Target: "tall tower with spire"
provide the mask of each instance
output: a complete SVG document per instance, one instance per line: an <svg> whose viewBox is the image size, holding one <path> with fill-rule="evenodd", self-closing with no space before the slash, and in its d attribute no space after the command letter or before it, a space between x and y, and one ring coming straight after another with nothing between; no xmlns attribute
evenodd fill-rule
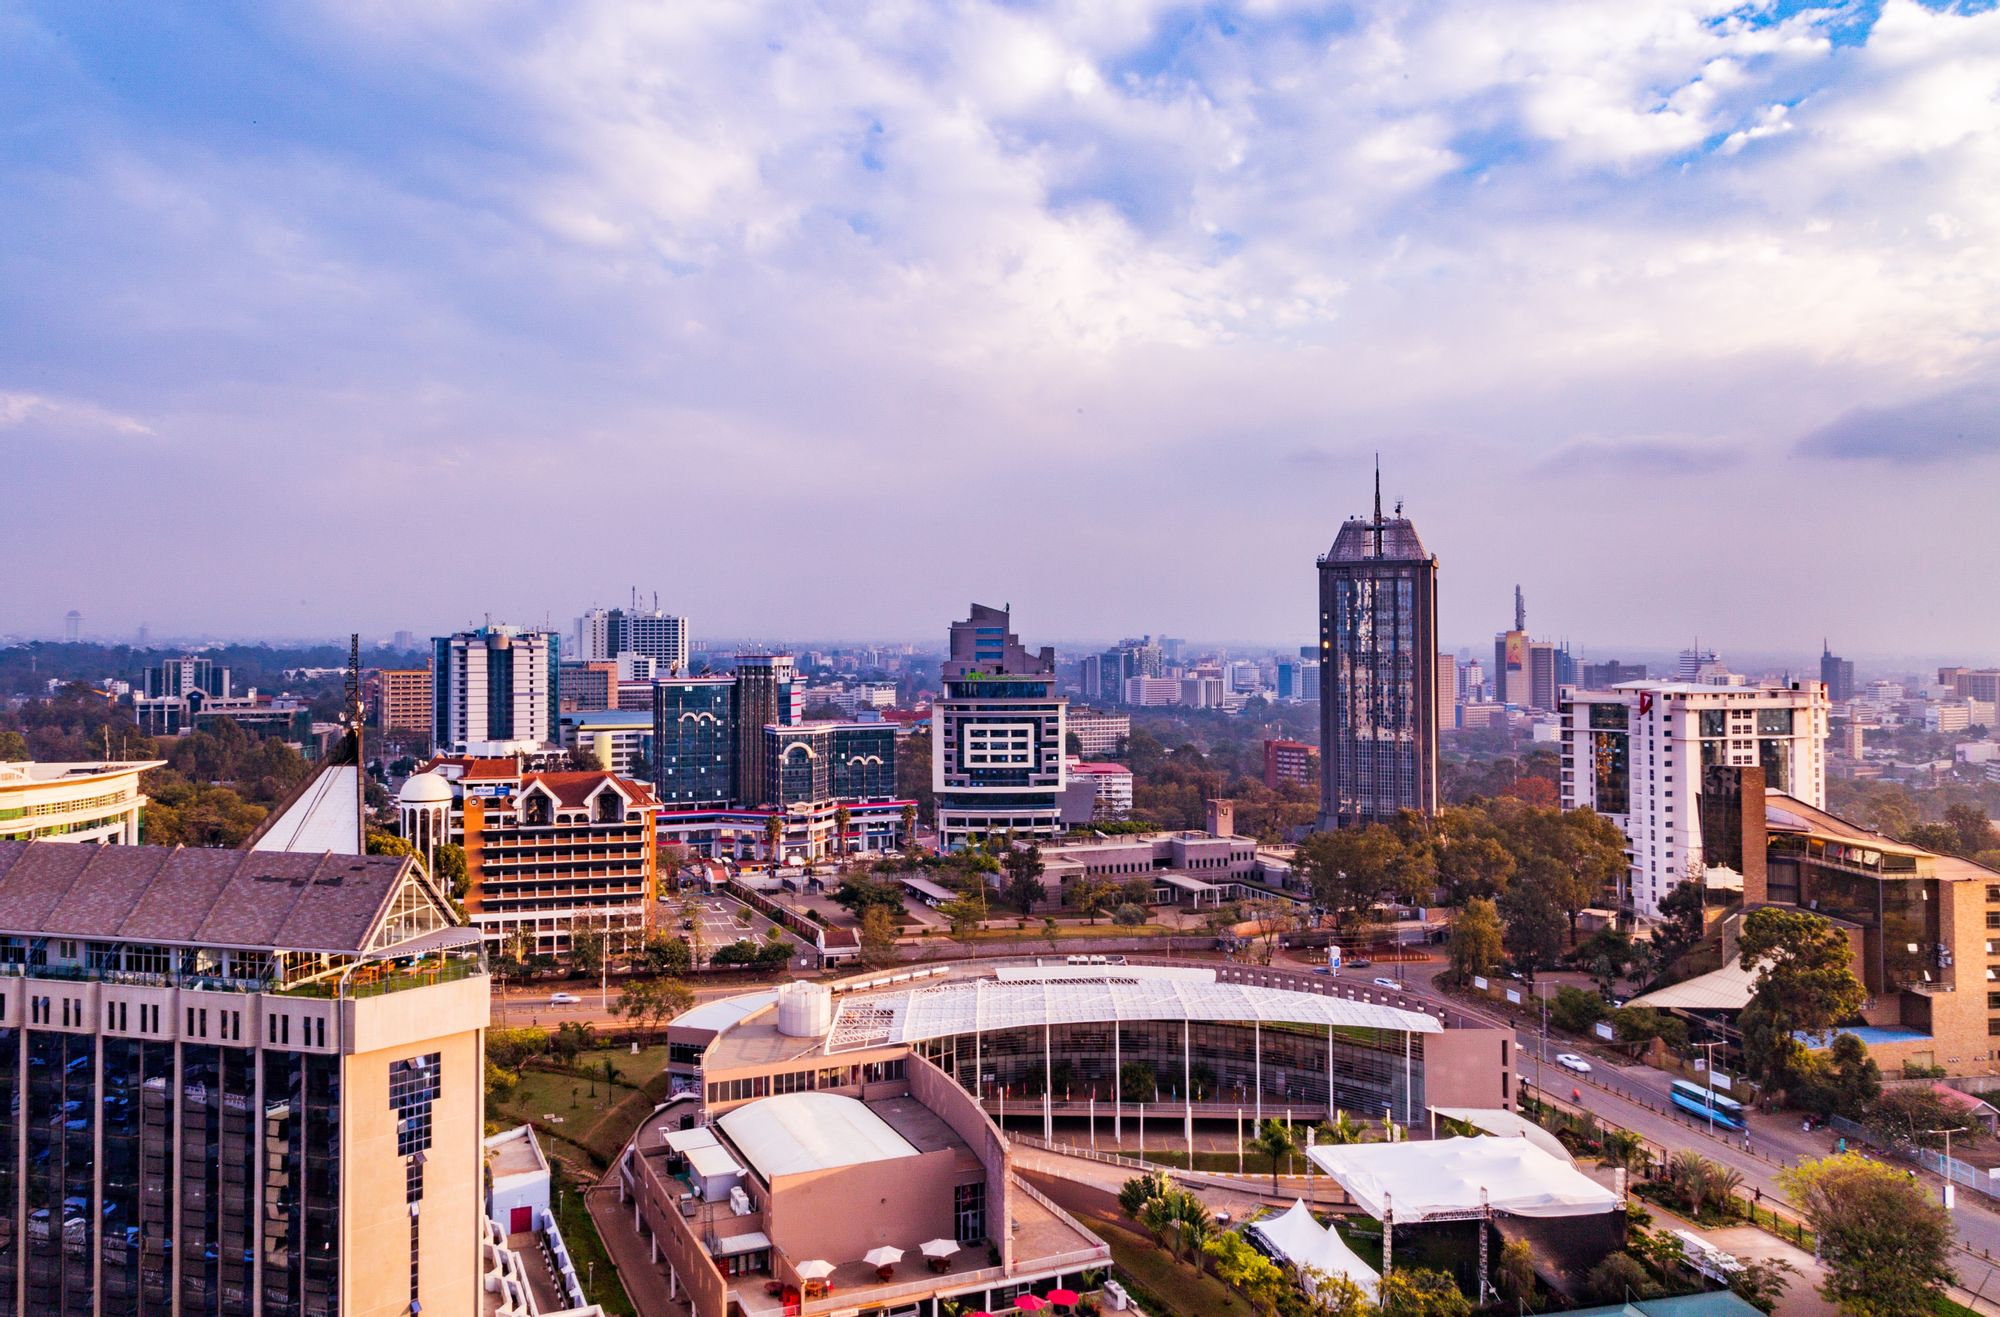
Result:
<svg viewBox="0 0 2000 1317"><path fill-rule="evenodd" d="M1384 516L1377 458L1372 516L1351 518L1342 525L1330 551L1319 559L1322 778L1319 827L1348 827L1392 821L1403 808L1433 814L1438 806L1437 559L1426 553L1413 524L1397 509Z"/></svg>

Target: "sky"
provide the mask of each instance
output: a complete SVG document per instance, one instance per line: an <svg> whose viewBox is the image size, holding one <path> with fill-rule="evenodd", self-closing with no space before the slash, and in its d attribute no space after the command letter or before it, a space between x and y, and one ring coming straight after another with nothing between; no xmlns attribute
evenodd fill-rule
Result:
<svg viewBox="0 0 2000 1317"><path fill-rule="evenodd" d="M1373 463L1439 559L1443 634L1468 645L1507 625L1518 581L1535 631L1595 652L1686 644L2000 659L2000 515L2000 13L1989 4L1730 4L1699 0L1378 3L660 3L347 0L266 5L0 2L0 634L53 635L76 607L87 635L433 633L483 618L557 622L640 588L712 635L938 638L970 600L1011 604L1027 641L1153 633L1298 644L1315 633L1314 558L1370 499Z"/></svg>

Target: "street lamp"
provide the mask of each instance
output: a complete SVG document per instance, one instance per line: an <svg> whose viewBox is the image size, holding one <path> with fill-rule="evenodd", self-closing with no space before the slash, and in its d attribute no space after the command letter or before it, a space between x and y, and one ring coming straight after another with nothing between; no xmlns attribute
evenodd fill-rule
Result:
<svg viewBox="0 0 2000 1317"><path fill-rule="evenodd" d="M1719 1040L1696 1044L1706 1050L1707 1110L1710 1135L1714 1136L1715 1112L1715 1101L1713 1048L1723 1044ZM1745 1122L1747 1128L1747 1115Z"/></svg>
<svg viewBox="0 0 2000 1317"><path fill-rule="evenodd" d="M1929 1130L1922 1132L1931 1135L1943 1134L1944 1140L1944 1159L1940 1168L1944 1182L1943 1191L1943 1206L1948 1213L1953 1210L1955 1198L1953 1177L1951 1173L1950 1138L1953 1130L1949 1127L1939 1130Z"/></svg>

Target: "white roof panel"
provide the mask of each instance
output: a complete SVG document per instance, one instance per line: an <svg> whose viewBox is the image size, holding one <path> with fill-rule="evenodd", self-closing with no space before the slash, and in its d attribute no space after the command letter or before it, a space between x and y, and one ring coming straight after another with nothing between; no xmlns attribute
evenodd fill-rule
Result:
<svg viewBox="0 0 2000 1317"><path fill-rule="evenodd" d="M841 1002L828 1043L828 1051L921 1041L964 1034L1054 1024L1088 1024L1148 1020L1281 1023L1427 1033L1444 1031L1441 1023L1431 1015L1334 996L1247 985L1129 975L1123 967L1098 967L1077 975L1043 972L1043 981L977 980L934 984L905 991L848 998Z"/></svg>
<svg viewBox="0 0 2000 1317"><path fill-rule="evenodd" d="M1522 1137L1551 1154L1573 1163L1575 1158L1552 1133L1514 1112L1503 1109L1483 1109L1432 1107L1437 1115L1472 1126L1489 1134L1505 1137Z"/></svg>
<svg viewBox="0 0 2000 1317"><path fill-rule="evenodd" d="M250 849L255 851L315 854L360 854L362 833L357 768L350 764L325 767L271 825L265 829Z"/></svg>
<svg viewBox="0 0 2000 1317"><path fill-rule="evenodd" d="M710 1029L720 1032L732 1027L750 1015L775 1003L777 996L776 990L725 998L697 1005L671 1021L673 1027Z"/></svg>
<svg viewBox="0 0 2000 1317"><path fill-rule="evenodd" d="M684 1152L690 1168L702 1179L741 1173L742 1167L719 1142L689 1148Z"/></svg>
<svg viewBox="0 0 2000 1317"><path fill-rule="evenodd" d="M674 1152L685 1154L696 1148L703 1147L721 1146L713 1133L707 1126L698 1126L693 1128L668 1131L663 1138L664 1145Z"/></svg>
<svg viewBox="0 0 2000 1317"><path fill-rule="evenodd" d="M1482 1191L1493 1210L1529 1217L1559 1217L1609 1212L1619 1205L1614 1192L1523 1138L1482 1136L1431 1141L1314 1146L1306 1155L1336 1180L1364 1212L1379 1220L1391 1208L1398 1223L1475 1214L1482 1206Z"/></svg>
<svg viewBox="0 0 2000 1317"><path fill-rule="evenodd" d="M802 1092L761 1099L723 1114L718 1121L734 1145L767 1182L781 1176L915 1156L919 1151L859 1100L827 1092Z"/></svg>

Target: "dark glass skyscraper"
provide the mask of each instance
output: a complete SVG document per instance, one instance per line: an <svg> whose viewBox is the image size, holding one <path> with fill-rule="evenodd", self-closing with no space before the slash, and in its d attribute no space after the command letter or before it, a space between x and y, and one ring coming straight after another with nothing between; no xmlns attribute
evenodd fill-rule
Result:
<svg viewBox="0 0 2000 1317"><path fill-rule="evenodd" d="M1373 517L1350 519L1341 526L1331 551L1319 559L1321 690L1321 829L1390 821L1402 808L1434 813L1438 803L1438 761L1436 557L1426 554L1412 523L1400 515L1383 517L1378 479Z"/></svg>

